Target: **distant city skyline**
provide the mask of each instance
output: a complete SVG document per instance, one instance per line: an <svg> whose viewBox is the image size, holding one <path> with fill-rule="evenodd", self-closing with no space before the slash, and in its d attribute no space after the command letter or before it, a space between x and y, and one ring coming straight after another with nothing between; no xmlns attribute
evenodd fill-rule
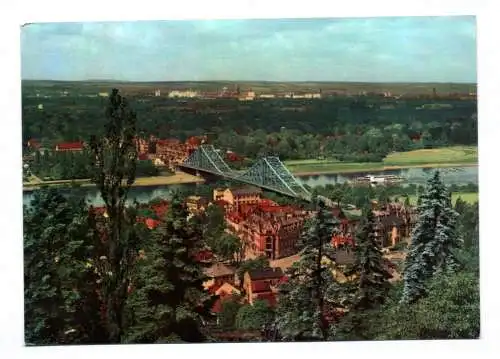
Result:
<svg viewBox="0 0 500 359"><path fill-rule="evenodd" d="M281 82L407 82L476 83L476 22L474 16L443 16L439 17L399 17L312 19L159 21L88 23L44 23L24 26L21 31L21 43L22 79L73 81L93 80L147 82L215 81L245 82L258 81Z"/></svg>

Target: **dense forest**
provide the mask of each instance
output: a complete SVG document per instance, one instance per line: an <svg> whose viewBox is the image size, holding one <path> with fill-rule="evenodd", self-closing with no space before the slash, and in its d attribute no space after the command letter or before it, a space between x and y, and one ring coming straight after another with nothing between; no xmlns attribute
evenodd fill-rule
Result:
<svg viewBox="0 0 500 359"><path fill-rule="evenodd" d="M229 99L184 101L157 97L143 97L131 98L137 111L141 113L141 118L137 125L138 134L146 137L152 135L162 138L174 137L183 140L193 135L208 135L214 144L251 158L270 153L278 154L282 159L297 159L321 157L334 157L342 161L379 161L390 152L450 145L477 145L477 104L476 100L438 99L398 99L373 96L339 97L316 100L267 99L244 102ZM104 118L101 109L108 99L100 97L71 97L55 96L47 98L39 98L23 93L23 141L37 137L46 147L60 141L88 140L90 135L103 128Z"/></svg>
<svg viewBox="0 0 500 359"><path fill-rule="evenodd" d="M236 299L224 303L218 315L210 310L216 297L203 289L206 263L197 259L199 252L211 248L226 259L239 247L235 238L225 235L220 211L212 210L189 218L182 193L174 194L160 226L150 232L138 219L139 204L125 206L127 195L136 177L137 152L133 142L139 118L115 89L106 107L104 131L90 140L92 179L104 200L107 216L101 216L79 196L64 196L54 188L36 190L30 207L24 208L24 256L25 342L30 345L64 344L218 342L222 331L257 331L250 341L309 341L395 339L441 339L478 338L480 329L479 302L479 245L478 204L468 204L460 200L452 204L449 188L445 187L437 170L424 187L407 189L418 194L417 219L401 272L403 279L393 282L375 234L375 225L370 200L378 196L380 201L390 201L395 192L360 194L361 220L354 247L355 260L346 271L347 281L336 280L334 262L337 249L331 245L331 236L339 230L339 222L317 197L318 191L327 192L335 201L345 201L348 187L329 187L315 190L312 205L316 213L305 225L299 244L299 259L287 272L279 288L276 309L258 301L252 305L241 303ZM270 262L262 257L245 261L236 260L240 277L247 269L268 267Z"/></svg>
<svg viewBox="0 0 500 359"><path fill-rule="evenodd" d="M87 149L81 152L35 152L33 160L30 167L30 172L44 180L79 179L88 179L92 177L94 173L94 168L92 167L91 154ZM145 176L157 176L160 172L158 168L154 166L151 161L146 161L138 160L136 164L136 174L138 177Z"/></svg>

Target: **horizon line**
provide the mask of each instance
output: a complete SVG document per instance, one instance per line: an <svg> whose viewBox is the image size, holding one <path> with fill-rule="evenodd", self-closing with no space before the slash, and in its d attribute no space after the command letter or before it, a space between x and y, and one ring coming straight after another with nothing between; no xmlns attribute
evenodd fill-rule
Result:
<svg viewBox="0 0 500 359"><path fill-rule="evenodd" d="M205 80L126 80L104 79L67 80L41 79L21 79L21 81L60 82L106 82L129 83L201 83L220 82L239 83L237 82L246 83L340 83L375 84L450 84L473 85L477 85L477 82L445 81L390 81L386 82L378 81L364 81L354 80L350 81L320 80L302 80L298 81L290 80L283 81L277 80Z"/></svg>

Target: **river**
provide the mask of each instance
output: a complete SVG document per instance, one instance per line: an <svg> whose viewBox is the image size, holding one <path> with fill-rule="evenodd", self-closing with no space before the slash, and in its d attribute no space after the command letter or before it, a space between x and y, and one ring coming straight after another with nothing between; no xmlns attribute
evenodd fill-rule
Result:
<svg viewBox="0 0 500 359"><path fill-rule="evenodd" d="M195 187L197 184L183 184L179 185L134 187L130 189L129 197L130 201L136 200L141 203L146 203L155 198L169 198L171 190L184 188ZM440 168L443 180L446 185L462 185L471 183L478 184L478 166L472 167ZM357 177L371 174L367 172L365 173L333 174L297 177L301 182L312 187L320 185L342 183ZM429 177L433 174L436 168L410 168L412 169L391 170L373 173L377 175L386 174L402 176L407 179L407 183L424 184ZM78 190L85 194L89 203L95 206L103 205L103 202L95 187L78 188ZM29 205L33 196L33 192L23 192L23 205ZM68 188L66 189L61 189L61 191L72 191Z"/></svg>

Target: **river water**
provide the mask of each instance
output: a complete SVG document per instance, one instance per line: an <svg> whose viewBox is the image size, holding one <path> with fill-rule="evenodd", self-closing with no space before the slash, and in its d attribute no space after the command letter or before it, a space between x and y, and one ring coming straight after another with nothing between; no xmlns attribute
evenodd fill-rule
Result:
<svg viewBox="0 0 500 359"><path fill-rule="evenodd" d="M393 170L371 173L362 173L334 174L298 177L299 180L312 187L321 185L341 183L351 180L356 177L372 174L378 175L382 174L386 174L402 176L407 179L407 183L424 184L429 177L433 174L436 168L410 168L412 169ZM197 184L180 184L182 185L132 187L129 193L130 201L136 200L141 203L146 203L155 198L163 198L168 199L172 190L187 188L194 188ZM471 183L478 184L478 166L473 167L439 168L443 179L446 185L463 185ZM91 187L77 189L86 196L88 202L95 206L104 205L96 188ZM29 205L33 196L33 192L23 192L23 205ZM71 191L71 189L61 189L61 191Z"/></svg>

